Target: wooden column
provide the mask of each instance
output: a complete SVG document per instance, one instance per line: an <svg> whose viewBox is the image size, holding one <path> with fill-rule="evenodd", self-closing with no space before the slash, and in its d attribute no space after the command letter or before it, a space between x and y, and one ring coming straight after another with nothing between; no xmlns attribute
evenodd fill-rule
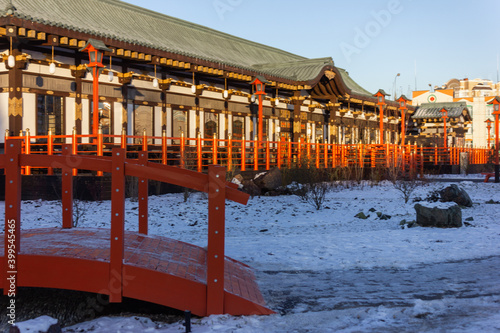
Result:
<svg viewBox="0 0 500 333"><path fill-rule="evenodd" d="M63 222L63 228L73 228L73 169L67 166L63 166L62 171L62 196ZM68 144L64 144L62 150L62 155L66 156L66 160L69 161L72 151L72 145Z"/></svg>
<svg viewBox="0 0 500 333"><path fill-rule="evenodd" d="M293 114L293 132L292 141L294 142L298 142L300 137L301 137L301 122L300 115L302 100L300 99L301 93L300 91L296 91L295 90L294 95L292 98L294 107Z"/></svg>
<svg viewBox="0 0 500 333"><path fill-rule="evenodd" d="M77 134L82 134L82 121L83 117L82 106L82 80L86 75L86 67L81 64L82 54L80 51L76 50L75 53L75 68L70 72L75 78L75 125Z"/></svg>
<svg viewBox="0 0 500 333"><path fill-rule="evenodd" d="M22 71L26 64L26 60L22 60L22 52L20 47L20 43L18 43L16 38L13 38L13 48L12 53L16 58L16 62L14 67L10 68L6 65L9 70L9 103L8 110L10 134L17 136L22 129L23 104L22 97Z"/></svg>
<svg viewBox="0 0 500 333"><path fill-rule="evenodd" d="M112 167L111 206L111 235L109 275L109 301L112 303L118 303L122 301L123 287L123 268L124 246L124 242L125 188L125 150L118 148L114 148L112 154Z"/></svg>
<svg viewBox="0 0 500 333"><path fill-rule="evenodd" d="M21 152L22 140L7 140L5 147L5 157L6 161L5 166L5 204L4 249L4 272L3 291L4 295L15 294L17 289L18 261L18 254L21 250L20 246L21 242L20 240L21 234L20 230L21 226L21 169L19 159Z"/></svg>
<svg viewBox="0 0 500 333"><path fill-rule="evenodd" d="M225 167L210 165L208 170L209 186L208 194L209 208L207 260L207 315L218 314L222 314L225 312L224 305L224 293L225 237L225 183L226 171Z"/></svg>
<svg viewBox="0 0 500 333"><path fill-rule="evenodd" d="M121 89L122 99L121 97L122 105L122 129L125 128L127 132L128 130L128 93L129 91L128 86L131 82L132 78L132 76L127 73L128 68L126 63L122 63L122 72L120 76L119 77L119 82L122 86ZM130 134L134 134L132 133L127 133Z"/></svg>
<svg viewBox="0 0 500 333"><path fill-rule="evenodd" d="M139 211L139 233L147 235L148 233L148 178L138 178L138 189ZM148 160L148 152L139 152L139 161L140 165L147 166Z"/></svg>

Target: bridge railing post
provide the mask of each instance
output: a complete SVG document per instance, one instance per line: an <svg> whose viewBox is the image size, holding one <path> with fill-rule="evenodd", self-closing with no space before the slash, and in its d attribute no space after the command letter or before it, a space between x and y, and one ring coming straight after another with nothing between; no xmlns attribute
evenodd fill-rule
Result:
<svg viewBox="0 0 500 333"><path fill-rule="evenodd" d="M148 233L148 177L142 177L138 179L138 189L139 211L139 233L147 235ZM148 160L148 152L139 152L139 161L140 165L147 166Z"/></svg>
<svg viewBox="0 0 500 333"><path fill-rule="evenodd" d="M225 188L226 168L221 166L210 165L208 171L208 208L209 212L208 221L208 236L207 259L207 315L220 314L224 314L224 275L225 253L224 249L225 245Z"/></svg>
<svg viewBox="0 0 500 333"><path fill-rule="evenodd" d="M109 274L108 289L110 293L109 300L112 303L118 303L122 301L123 285L123 268L124 246L124 226L125 204L125 150L120 148L114 148L112 155L112 170L111 216L110 262L109 269Z"/></svg>
<svg viewBox="0 0 500 333"><path fill-rule="evenodd" d="M66 167L62 167L62 193L61 197L63 214L62 213L63 223L63 228L68 229L73 227L73 170L77 170ZM68 158L72 155L72 144L64 144L62 148L62 154Z"/></svg>
<svg viewBox="0 0 500 333"><path fill-rule="evenodd" d="M15 294L17 289L18 264L17 266L18 254L20 252L21 236L20 228L21 226L21 168L19 160L22 148L22 141L15 139L5 140L5 155L6 160L5 167L5 215L4 238L4 269L3 292L5 296L12 292Z"/></svg>

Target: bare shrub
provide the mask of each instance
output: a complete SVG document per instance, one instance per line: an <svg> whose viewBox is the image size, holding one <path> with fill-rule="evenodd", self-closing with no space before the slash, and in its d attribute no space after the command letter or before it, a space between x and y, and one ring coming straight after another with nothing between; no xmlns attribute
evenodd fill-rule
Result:
<svg viewBox="0 0 500 333"><path fill-rule="evenodd" d="M406 204L410 200L413 193L417 188L424 185L424 181L417 178L417 173L412 169L406 170L401 159L398 159L397 163L392 163L386 170L387 174L387 178L393 185L395 189L399 191Z"/></svg>
<svg viewBox="0 0 500 333"><path fill-rule="evenodd" d="M86 220L85 217L89 209L90 203L87 201L77 199L73 199L73 227L78 227L79 224L84 222Z"/></svg>
<svg viewBox="0 0 500 333"><path fill-rule="evenodd" d="M323 207L326 200L326 195L332 188L332 183L327 181L332 181L332 173L330 169L319 169L314 166L314 163L310 163L306 160L303 160L299 167L290 169L287 170L284 175L285 181L289 181L290 186L289 186L291 193L298 196L302 201L311 205L317 210L321 210Z"/></svg>

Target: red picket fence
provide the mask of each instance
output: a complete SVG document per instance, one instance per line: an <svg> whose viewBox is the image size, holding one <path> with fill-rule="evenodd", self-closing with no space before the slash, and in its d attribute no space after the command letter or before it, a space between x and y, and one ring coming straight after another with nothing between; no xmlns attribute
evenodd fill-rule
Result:
<svg viewBox="0 0 500 333"><path fill-rule="evenodd" d="M24 136L6 137L6 141L20 138L23 142L23 153L28 155L37 154L56 155L61 153L63 143L70 144L74 155L88 155L103 156L110 155L113 147L120 147L127 152L127 156L134 157L140 152L147 152L148 160L167 165L175 165L200 172L207 170L208 165L224 165L230 170L267 170L273 167L292 167L304 163L320 168L328 168L358 166L362 168L367 168L396 166L401 164L408 165L416 170L423 170L424 166L441 165L459 165L461 153L466 153L470 164L485 164L492 160L492 150L482 148L428 147L419 147L415 145L377 144L335 144L305 141L294 142L288 141L271 141L243 140L208 138L167 137L164 133L162 137L147 136L145 132L142 136L118 135L107 135L100 133L96 135L77 135L75 131L70 135L30 136L28 130ZM31 167L26 167L23 174L31 174ZM48 168L48 174L52 174L54 169Z"/></svg>

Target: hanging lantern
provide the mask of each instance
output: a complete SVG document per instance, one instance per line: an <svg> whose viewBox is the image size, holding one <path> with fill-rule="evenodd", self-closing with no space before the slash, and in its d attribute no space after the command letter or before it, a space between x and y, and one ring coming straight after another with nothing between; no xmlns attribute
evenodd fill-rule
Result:
<svg viewBox="0 0 500 333"><path fill-rule="evenodd" d="M55 74L56 70L56 66L54 62L52 62L49 66L49 73L51 74Z"/></svg>
<svg viewBox="0 0 500 333"><path fill-rule="evenodd" d="M154 88L158 88L159 84L159 82L157 78L154 78L153 82L153 86Z"/></svg>
<svg viewBox="0 0 500 333"><path fill-rule="evenodd" d="M10 68L16 67L15 66L15 58L12 54L8 56L7 63Z"/></svg>

